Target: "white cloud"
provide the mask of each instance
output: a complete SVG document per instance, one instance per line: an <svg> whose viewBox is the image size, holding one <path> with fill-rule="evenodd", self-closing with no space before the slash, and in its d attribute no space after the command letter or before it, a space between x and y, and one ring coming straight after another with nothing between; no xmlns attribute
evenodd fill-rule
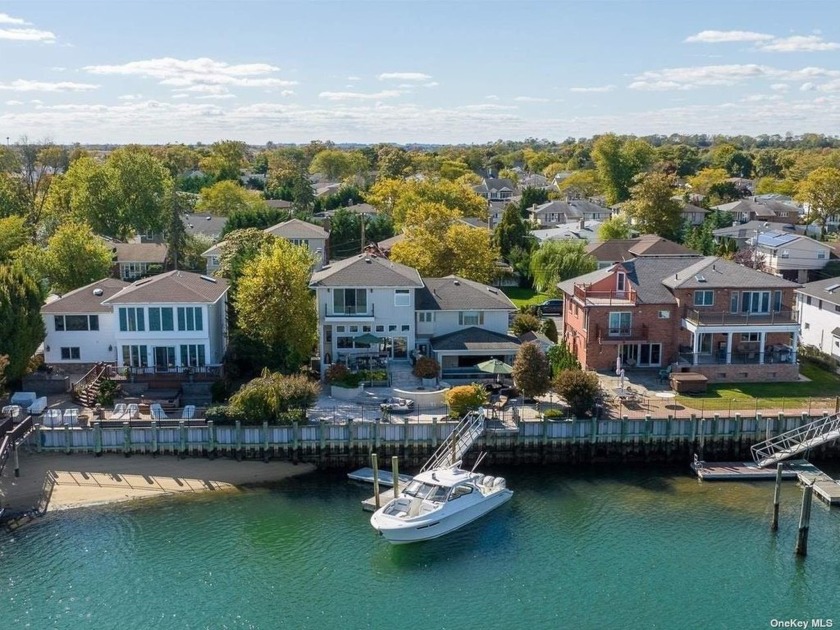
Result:
<svg viewBox="0 0 840 630"><path fill-rule="evenodd" d="M10 106L24 105L23 101L13 100L7 100L9 101L5 101L5 105Z"/></svg>
<svg viewBox="0 0 840 630"><path fill-rule="evenodd" d="M57 40L55 34L51 32L32 28L0 28L0 40L27 41L31 41L47 43L53 43Z"/></svg>
<svg viewBox="0 0 840 630"><path fill-rule="evenodd" d="M804 92L809 91L814 91L817 89L817 85L811 82L805 82L807 83L803 83L800 87L799 90Z"/></svg>
<svg viewBox="0 0 840 630"><path fill-rule="evenodd" d="M349 81L353 82L360 81L361 79L361 77L353 75L346 77L346 80Z"/></svg>
<svg viewBox="0 0 840 630"><path fill-rule="evenodd" d="M172 94L171 98L176 99L182 99L187 98L191 95L187 93L176 93Z"/></svg>
<svg viewBox="0 0 840 630"><path fill-rule="evenodd" d="M686 38L683 43L719 43L742 42L758 42L771 40L775 39L773 35L748 31L730 30L731 31L705 30Z"/></svg>
<svg viewBox="0 0 840 630"><path fill-rule="evenodd" d="M429 81L431 82L424 83L423 86L424 87L429 88L436 87L440 84L438 82L434 81Z"/></svg>
<svg viewBox="0 0 840 630"><path fill-rule="evenodd" d="M834 50L840 49L840 43L824 41L823 37L816 35L808 36L791 36L783 38L778 38L768 43L760 43L757 48L762 51L775 52L814 52Z"/></svg>
<svg viewBox="0 0 840 630"><path fill-rule="evenodd" d="M774 83L769 86L772 90L780 92L784 92L788 91L790 87L788 84L782 83Z"/></svg>
<svg viewBox="0 0 840 630"><path fill-rule="evenodd" d="M478 104L462 106L457 109L467 111L482 112L507 111L519 109L515 106L509 105L502 105L485 103L483 104Z"/></svg>
<svg viewBox="0 0 840 630"><path fill-rule="evenodd" d="M424 73L414 72L393 72L389 73L380 73L377 78L381 81L386 80L411 81L429 81L433 76Z"/></svg>
<svg viewBox="0 0 840 630"><path fill-rule="evenodd" d="M281 96L289 96L296 95L296 93L294 90L286 89L287 90L282 90L280 93Z"/></svg>
<svg viewBox="0 0 840 630"><path fill-rule="evenodd" d="M731 64L725 65L667 68L655 71L648 71L636 76L628 87L635 90L661 91L666 90L686 90L709 86L733 85L748 80L759 78L772 77L785 78L785 71L780 71L770 67L754 64Z"/></svg>
<svg viewBox="0 0 840 630"><path fill-rule="evenodd" d="M125 101L130 101L139 100L142 98L142 94L124 94L126 95L117 96L118 100Z"/></svg>
<svg viewBox="0 0 840 630"><path fill-rule="evenodd" d="M545 103L550 101L550 99L541 97L519 96L512 99L517 102L534 103Z"/></svg>
<svg viewBox="0 0 840 630"><path fill-rule="evenodd" d="M0 13L0 24L19 25L24 25L28 23L22 19L13 17L9 15L4 13Z"/></svg>
<svg viewBox="0 0 840 630"><path fill-rule="evenodd" d="M777 94L754 94L746 96L742 100L745 102L755 102L772 101L776 101L783 100L784 96Z"/></svg>
<svg viewBox="0 0 840 630"><path fill-rule="evenodd" d="M488 95L484 98L487 100L499 100L499 97L496 95Z"/></svg>
<svg viewBox="0 0 840 630"><path fill-rule="evenodd" d="M569 92L582 93L601 93L610 92L615 89L615 85L608 85L604 86L584 87L574 87L570 88Z"/></svg>
<svg viewBox="0 0 840 630"><path fill-rule="evenodd" d="M212 99L221 100L237 98L236 94L228 93L222 93L220 94L207 94L196 97L199 99Z"/></svg>
<svg viewBox="0 0 840 630"><path fill-rule="evenodd" d="M0 91L31 92L80 92L98 89L100 85L71 82L44 82L18 79L9 83L0 83Z"/></svg>
<svg viewBox="0 0 840 630"><path fill-rule="evenodd" d="M321 98L332 101L361 100L373 100L395 98L404 94L399 90L384 90L374 93L344 92L333 92L327 91L319 93L319 98Z"/></svg>

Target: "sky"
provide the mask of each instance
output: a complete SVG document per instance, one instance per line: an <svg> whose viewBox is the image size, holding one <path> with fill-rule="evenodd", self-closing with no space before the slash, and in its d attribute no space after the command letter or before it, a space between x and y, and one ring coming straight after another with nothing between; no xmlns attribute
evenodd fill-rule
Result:
<svg viewBox="0 0 840 630"><path fill-rule="evenodd" d="M530 1L390 1L70 0L0 2L0 137L73 143L193 143L235 138L252 144L309 142L482 143L502 139L586 137L610 131L638 135L682 133L739 134L840 133L840 2L797 0Z"/></svg>

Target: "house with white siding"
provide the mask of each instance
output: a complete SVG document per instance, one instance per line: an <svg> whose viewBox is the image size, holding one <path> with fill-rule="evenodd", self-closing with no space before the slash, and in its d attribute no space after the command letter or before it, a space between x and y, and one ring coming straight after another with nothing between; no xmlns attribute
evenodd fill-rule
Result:
<svg viewBox="0 0 840 630"><path fill-rule="evenodd" d="M840 361L840 278L830 278L809 283L795 290L796 298L796 314L801 328L800 337L802 344L812 346Z"/></svg>

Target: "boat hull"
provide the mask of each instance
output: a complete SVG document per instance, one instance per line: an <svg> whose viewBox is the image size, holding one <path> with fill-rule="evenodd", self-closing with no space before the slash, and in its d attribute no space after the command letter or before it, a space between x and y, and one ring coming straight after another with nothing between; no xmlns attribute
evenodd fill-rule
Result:
<svg viewBox="0 0 840 630"><path fill-rule="evenodd" d="M513 491L506 489L502 489L465 508L452 512L431 512L422 517L405 521L383 515L381 510L377 511L371 518L371 524L389 542L393 544L405 544L435 539L467 525L507 502L513 495Z"/></svg>

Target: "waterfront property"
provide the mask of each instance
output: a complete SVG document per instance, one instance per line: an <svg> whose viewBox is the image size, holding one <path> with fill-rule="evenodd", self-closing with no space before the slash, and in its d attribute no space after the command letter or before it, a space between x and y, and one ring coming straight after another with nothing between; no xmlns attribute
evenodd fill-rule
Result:
<svg viewBox="0 0 840 630"><path fill-rule="evenodd" d="M796 290L796 313L802 328L801 333L801 339L803 344L812 346L840 361L840 278L829 278L824 280L808 283Z"/></svg>
<svg viewBox="0 0 840 630"><path fill-rule="evenodd" d="M716 257L662 256L631 260L560 283L559 288L565 294L564 319L564 339L586 369L611 370L617 365L649 368L671 366L672 371L689 371L703 375L711 382L742 381L795 381L799 377L796 357L800 328L793 315L793 294L796 284Z"/></svg>

